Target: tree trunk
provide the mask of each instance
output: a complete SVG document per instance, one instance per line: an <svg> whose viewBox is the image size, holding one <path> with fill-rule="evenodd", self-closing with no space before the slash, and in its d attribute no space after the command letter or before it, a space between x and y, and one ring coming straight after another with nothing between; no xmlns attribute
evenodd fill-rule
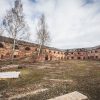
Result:
<svg viewBox="0 0 100 100"><path fill-rule="evenodd" d="M40 44L38 55L38 58L40 56L42 48L42 45Z"/></svg>
<svg viewBox="0 0 100 100"><path fill-rule="evenodd" d="M12 54L11 59L13 64L14 59L15 47L16 42L15 38L14 38L12 46Z"/></svg>

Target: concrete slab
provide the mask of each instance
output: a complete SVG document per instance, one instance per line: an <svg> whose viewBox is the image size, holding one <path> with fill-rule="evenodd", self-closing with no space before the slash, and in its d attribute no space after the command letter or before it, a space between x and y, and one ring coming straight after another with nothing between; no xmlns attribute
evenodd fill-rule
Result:
<svg viewBox="0 0 100 100"><path fill-rule="evenodd" d="M69 80L57 79L49 79L50 81L61 82L73 82L73 80Z"/></svg>
<svg viewBox="0 0 100 100"><path fill-rule="evenodd" d="M20 74L20 72L12 71L14 72L0 72L0 79L9 78L18 78Z"/></svg>
<svg viewBox="0 0 100 100"><path fill-rule="evenodd" d="M22 94L19 94L8 98L8 100L19 99L24 97L29 96L40 93L41 92L47 91L49 89L46 88L44 89L39 89L35 91L30 92Z"/></svg>
<svg viewBox="0 0 100 100"><path fill-rule="evenodd" d="M74 92L63 95L52 99L47 99L50 100L88 100L88 97L76 91L74 91Z"/></svg>

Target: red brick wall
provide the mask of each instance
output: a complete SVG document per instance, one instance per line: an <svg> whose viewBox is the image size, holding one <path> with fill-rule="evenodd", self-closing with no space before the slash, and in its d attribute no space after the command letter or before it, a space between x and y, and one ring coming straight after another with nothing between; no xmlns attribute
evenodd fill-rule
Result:
<svg viewBox="0 0 100 100"><path fill-rule="evenodd" d="M36 46L24 45L17 45L18 48L15 50L14 54L16 58L19 58L28 56L32 56L35 51L36 53L37 47ZM45 50L44 48L44 53L45 51L44 55L42 55L37 59L40 60L46 60L47 56L48 58L48 60L62 60L66 57L65 56L64 52L57 50L55 50L47 48ZM3 47L4 48L0 47L0 59L4 59L12 57L11 56L11 52L12 48L11 50L12 44L8 43L6 43L2 42L3 46Z"/></svg>
<svg viewBox="0 0 100 100"><path fill-rule="evenodd" d="M83 51L79 50L81 51L75 51L71 52L70 50L68 53L68 51L65 53L66 57L66 59L79 59L83 60L87 59L85 60L91 59L96 60L100 60L100 49L96 48L98 49L84 51L82 50Z"/></svg>

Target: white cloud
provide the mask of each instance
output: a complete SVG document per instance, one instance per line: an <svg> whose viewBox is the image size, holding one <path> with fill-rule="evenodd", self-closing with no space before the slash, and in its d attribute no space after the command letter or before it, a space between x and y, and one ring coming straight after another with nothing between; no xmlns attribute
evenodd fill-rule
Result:
<svg viewBox="0 0 100 100"><path fill-rule="evenodd" d="M35 40L35 35L38 18L38 17L40 13L44 13L46 17L46 19L48 26L48 30L50 31L52 40L51 45L52 46L59 48L69 48L86 47L90 46L99 45L100 43L100 22L100 4L99 0L91 0L94 2L84 2L87 0L36 0L36 2L35 3L30 0L22 0L24 9L25 17L28 24L29 24L32 35L31 38L34 42ZM5 11L10 7L9 4L10 1L12 5L14 0L6 0L0 0L0 13L2 10L2 14L0 16L1 19L3 15L4 17Z"/></svg>

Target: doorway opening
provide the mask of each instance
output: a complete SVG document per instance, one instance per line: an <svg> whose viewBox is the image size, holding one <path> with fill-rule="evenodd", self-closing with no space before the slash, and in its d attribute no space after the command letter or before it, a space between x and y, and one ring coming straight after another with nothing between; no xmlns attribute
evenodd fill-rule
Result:
<svg viewBox="0 0 100 100"><path fill-rule="evenodd" d="M48 55L46 55L45 58L46 62L48 59Z"/></svg>

